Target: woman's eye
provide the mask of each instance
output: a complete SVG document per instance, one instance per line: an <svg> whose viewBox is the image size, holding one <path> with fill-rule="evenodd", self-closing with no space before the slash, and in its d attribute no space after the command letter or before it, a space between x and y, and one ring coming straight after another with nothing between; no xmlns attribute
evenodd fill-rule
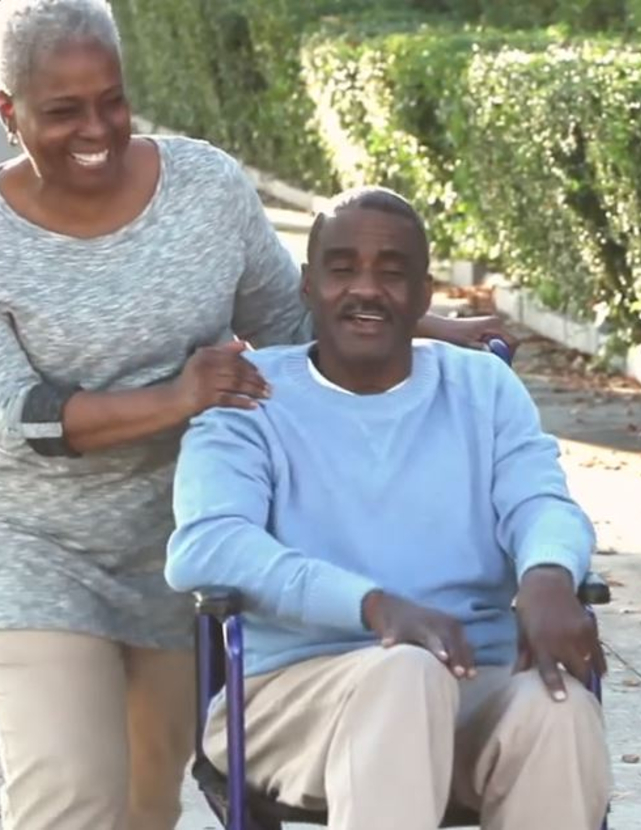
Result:
<svg viewBox="0 0 641 830"><path fill-rule="evenodd" d="M46 116L56 119L61 119L74 117L76 113L76 109L69 107L63 108L57 108L46 112Z"/></svg>

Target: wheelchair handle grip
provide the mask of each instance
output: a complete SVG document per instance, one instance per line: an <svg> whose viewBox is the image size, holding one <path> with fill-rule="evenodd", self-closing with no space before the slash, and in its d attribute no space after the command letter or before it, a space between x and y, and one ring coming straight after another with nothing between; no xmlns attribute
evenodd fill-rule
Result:
<svg viewBox="0 0 641 830"><path fill-rule="evenodd" d="M205 589L200 589L194 593L196 614L212 616L222 623L227 619L242 612L242 594L238 589L227 586L212 586Z"/></svg>
<svg viewBox="0 0 641 830"><path fill-rule="evenodd" d="M508 344L501 338L496 337L490 339L487 344L490 352L494 354L502 360L510 367L512 363L512 355Z"/></svg>
<svg viewBox="0 0 641 830"><path fill-rule="evenodd" d="M578 591L578 597L582 604L587 605L604 605L610 603L611 599L610 587L604 579L594 572L589 572L584 580L581 584Z"/></svg>

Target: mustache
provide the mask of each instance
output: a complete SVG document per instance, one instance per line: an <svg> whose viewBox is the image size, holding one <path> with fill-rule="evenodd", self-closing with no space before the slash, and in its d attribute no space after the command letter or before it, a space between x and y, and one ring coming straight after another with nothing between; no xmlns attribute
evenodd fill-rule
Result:
<svg viewBox="0 0 641 830"><path fill-rule="evenodd" d="M391 320L391 315L388 309L382 304L371 302L352 301L347 303L341 308L340 314L340 318L351 317L357 314L375 314L380 316L387 320Z"/></svg>

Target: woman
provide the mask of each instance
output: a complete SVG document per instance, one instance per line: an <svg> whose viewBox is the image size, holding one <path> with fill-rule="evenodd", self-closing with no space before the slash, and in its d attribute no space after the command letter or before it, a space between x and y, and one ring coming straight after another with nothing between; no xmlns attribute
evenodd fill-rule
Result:
<svg viewBox="0 0 641 830"><path fill-rule="evenodd" d="M298 293L298 272L268 224L256 195L233 159L207 144L182 138L131 137L130 112L123 85L118 33L105 0L1 0L0 5L0 114L12 142L22 144L25 154L0 169L0 692L0 732L7 830L170 830L178 819L180 782L191 749L193 693L189 603L166 589L162 574L165 543L171 528L170 489L180 430L189 417L212 405L248 407L270 391L232 339L232 333L259 346L308 338ZM432 318L421 333L471 342L495 330L492 318L452 329L453 323Z"/></svg>

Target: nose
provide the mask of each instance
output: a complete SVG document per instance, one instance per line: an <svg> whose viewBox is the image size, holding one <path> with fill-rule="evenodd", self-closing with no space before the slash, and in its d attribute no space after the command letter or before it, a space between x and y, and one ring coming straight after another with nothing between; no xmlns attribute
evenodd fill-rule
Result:
<svg viewBox="0 0 641 830"><path fill-rule="evenodd" d="M95 141L103 139L108 132L108 127L99 110L94 107L87 108L87 110L80 129L80 135L84 138Z"/></svg>
<svg viewBox="0 0 641 830"><path fill-rule="evenodd" d="M380 295L380 286L373 272L370 268L361 268L354 276L349 288L350 294L363 298L372 298Z"/></svg>

